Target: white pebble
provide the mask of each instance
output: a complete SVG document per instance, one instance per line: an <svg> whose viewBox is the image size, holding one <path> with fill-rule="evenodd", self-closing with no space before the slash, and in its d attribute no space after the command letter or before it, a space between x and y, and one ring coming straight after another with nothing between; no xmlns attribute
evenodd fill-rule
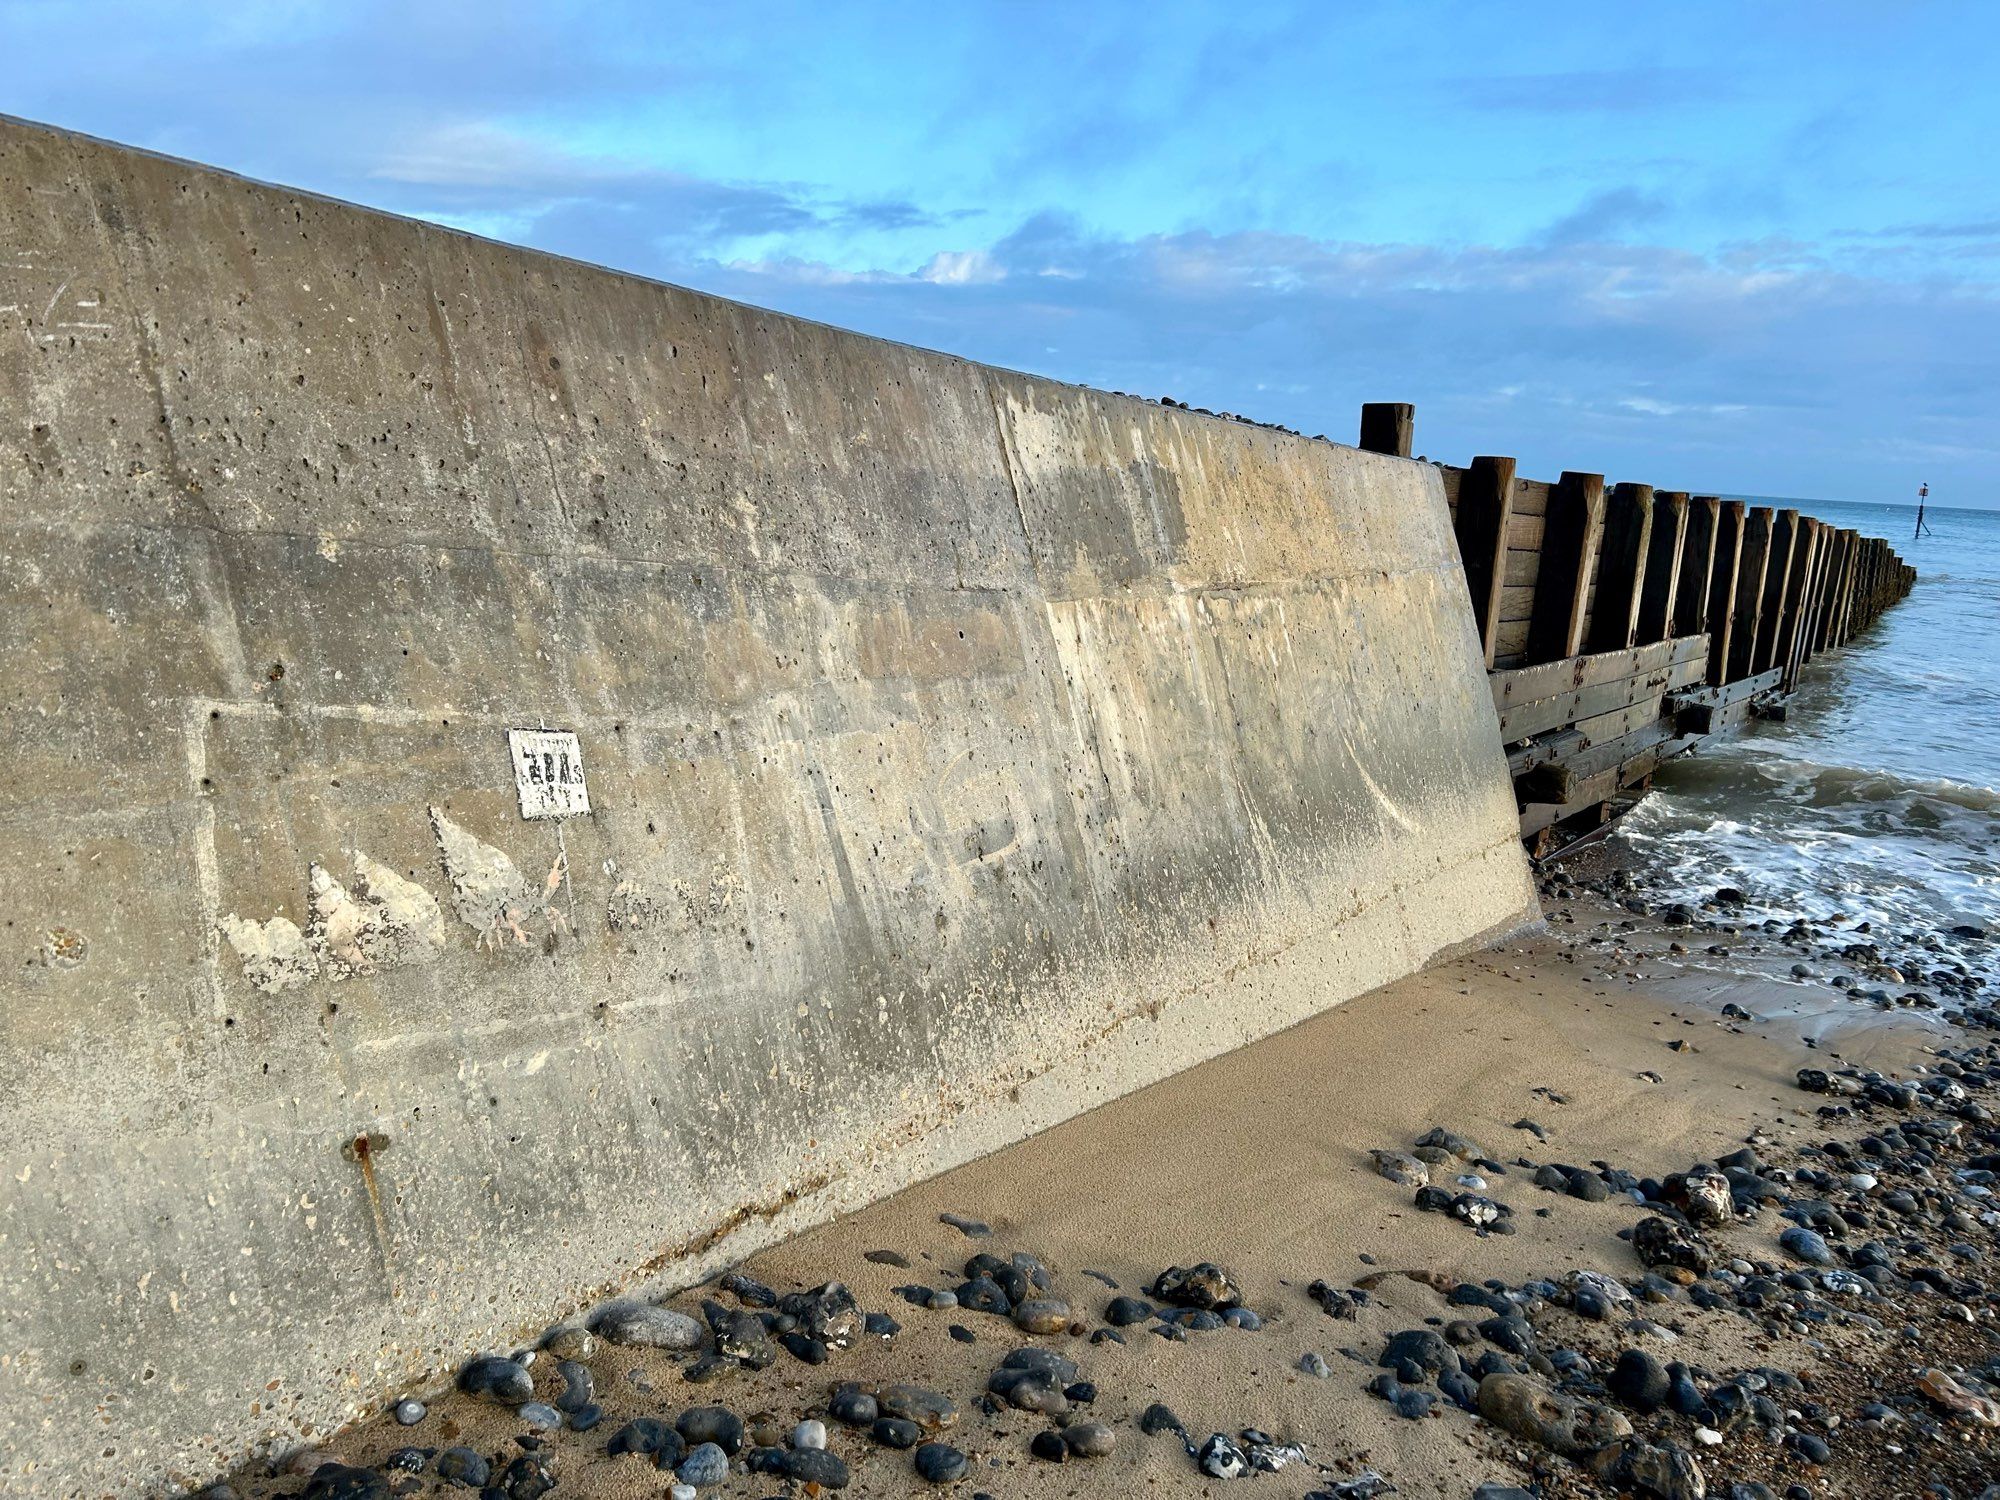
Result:
<svg viewBox="0 0 2000 1500"><path fill-rule="evenodd" d="M804 1420L797 1425L792 1434L792 1446L796 1449L824 1450L827 1443L827 1430L823 1422L816 1420Z"/></svg>
<svg viewBox="0 0 2000 1500"><path fill-rule="evenodd" d="M1720 1431L1710 1428L1697 1426L1694 1434L1697 1442L1704 1446L1712 1446L1720 1444L1723 1440L1723 1435Z"/></svg>
<svg viewBox="0 0 2000 1500"><path fill-rule="evenodd" d="M698 1492L695 1486L684 1483L676 1483L670 1486L668 1493L671 1500L696 1500Z"/></svg>

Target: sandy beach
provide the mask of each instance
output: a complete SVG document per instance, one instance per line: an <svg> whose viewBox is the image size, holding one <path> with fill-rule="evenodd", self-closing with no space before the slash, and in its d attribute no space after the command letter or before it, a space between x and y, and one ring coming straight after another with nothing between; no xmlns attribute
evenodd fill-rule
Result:
<svg viewBox="0 0 2000 1500"><path fill-rule="evenodd" d="M1705 1446L1695 1416L1625 1412L1645 1437L1692 1454L1710 1494L1750 1481L1817 1494L1978 1494L2000 1465L1992 1429L1942 1413L1915 1393L1923 1369L1975 1369L1996 1356L1990 1297L1888 1296L1857 1320L1852 1299L1817 1295L1823 1319L1700 1310L1644 1269L1626 1238L1647 1210L1618 1190L1591 1201L1534 1185L1535 1168L1552 1162L1660 1180L1753 1145L1766 1170L1888 1122L1879 1114L1823 1119L1827 1099L1800 1089L1798 1069L1855 1067L1916 1080L1979 1034L1772 977L1768 936L1709 921L1695 967L1689 929L1634 916L1587 890L1548 887L1550 929L1425 971L758 1255L739 1270L780 1293L842 1281L861 1307L902 1325L891 1339L866 1337L815 1367L781 1352L769 1367L689 1384L690 1355L598 1342L585 1359L603 1418L590 1430L527 1437L564 1496L656 1497L673 1482L646 1457L606 1451L627 1422L720 1404L750 1428L721 1493L765 1496L795 1487L742 1468L757 1442L785 1445L801 1419L824 1419L835 1386L913 1384L948 1397L956 1414L941 1433L969 1462L954 1492L1006 1496L1215 1493L1193 1452L1211 1434L1255 1430L1304 1451L1252 1493L1366 1495L1370 1470L1406 1496L1466 1497L1486 1482L1548 1495L1676 1491L1605 1477L1433 1395L1416 1420L1370 1389L1386 1342L1401 1330L1442 1330L1470 1363L1486 1344L1466 1331L1491 1311L1446 1300L1459 1283L1520 1286L1596 1269L1637 1290L1641 1301L1594 1322L1560 1306L1530 1312L1576 1400L1598 1395L1623 1348L1686 1364L1704 1390L1730 1373L1775 1368L1798 1376L1782 1432L1746 1424ZM398 1475L395 1450L466 1446L500 1466L522 1455L523 1421L511 1410L445 1393L409 1428L385 1418L344 1432L279 1473L236 1477L245 1500L301 1493L301 1478L329 1462L386 1467L397 1493L454 1492L432 1472ZM1056 1464L1033 1456L1029 1444L1056 1421L981 1395L1004 1356L1027 1343L1060 1351L1096 1391L1057 1420L1108 1425L1112 1451ZM1026 1251L1046 1266L1070 1328L1031 1339L1004 1316L914 1304L899 1288L955 1288L971 1255ZM1116 1294L1143 1297L1162 1270L1201 1262L1225 1267L1260 1326L1159 1336L1142 1322L1106 1338L1102 1312ZM1376 1172L1371 1151L1407 1148L1438 1127L1476 1144L1491 1166L1430 1165L1433 1183L1472 1172L1510 1213L1511 1233L1479 1232ZM832 1420L829 1440L858 1496L923 1491L910 1455ZM1705 1230L1718 1255L1781 1273L1800 1265L1778 1242L1789 1223L1768 1206ZM1334 1318L1307 1291L1311 1283L1363 1291L1366 1304ZM1188 1434L1142 1432L1139 1418L1155 1402L1172 1409ZM541 1400L565 1390L547 1350L531 1366ZM669 1300L699 1318L704 1294L734 1311L738 1300L710 1285ZM1871 1398L1899 1408L1893 1422L1856 1416ZM1824 1463L1803 1457L1800 1432L1817 1436ZM991 1234L970 1237L945 1218L982 1222ZM1994 1250L1993 1224L1981 1223L1978 1253ZM1327 1375L1300 1368L1315 1353Z"/></svg>

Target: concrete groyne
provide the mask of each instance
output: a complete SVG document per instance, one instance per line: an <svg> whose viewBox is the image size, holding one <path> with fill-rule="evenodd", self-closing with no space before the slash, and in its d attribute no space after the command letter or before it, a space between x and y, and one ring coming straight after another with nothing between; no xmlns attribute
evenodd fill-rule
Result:
<svg viewBox="0 0 2000 1500"><path fill-rule="evenodd" d="M1430 466L970 364L20 123L0 123L0 566L5 568L4 1003L0 1003L0 1489L42 1495L123 1491L204 1477L247 1454L304 1442L482 1347L505 1346L618 1286L678 1279L1282 1027L1535 914L1443 473Z"/></svg>

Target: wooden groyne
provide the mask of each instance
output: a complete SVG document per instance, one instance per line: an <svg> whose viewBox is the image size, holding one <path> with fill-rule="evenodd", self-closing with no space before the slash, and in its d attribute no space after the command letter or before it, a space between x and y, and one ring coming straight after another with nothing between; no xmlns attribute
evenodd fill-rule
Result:
<svg viewBox="0 0 2000 1500"><path fill-rule="evenodd" d="M1519 807L1522 835L1538 853L1578 828L1604 822L1622 794L1646 787L1659 764L1760 714L1777 713L1806 661L1853 638L1911 590L1917 574L1886 542L1787 509L1627 482L1607 486L1602 474L1566 471L1553 483L1521 477L1511 456L1477 456L1465 467L1439 463ZM1362 408L1360 447L1410 457L1415 413L1404 403L1375 403Z"/></svg>

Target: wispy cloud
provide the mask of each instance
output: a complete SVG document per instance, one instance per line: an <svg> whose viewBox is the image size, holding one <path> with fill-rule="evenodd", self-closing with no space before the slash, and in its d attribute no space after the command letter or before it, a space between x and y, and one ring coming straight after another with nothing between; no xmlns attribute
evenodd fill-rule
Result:
<svg viewBox="0 0 2000 1500"><path fill-rule="evenodd" d="M1443 85L1455 102L1481 111L1538 114L1632 113L1675 109L1730 97L1735 91L1735 81L1720 67L1673 67L1642 65L1629 67L1513 74L1461 75L1445 80Z"/></svg>

